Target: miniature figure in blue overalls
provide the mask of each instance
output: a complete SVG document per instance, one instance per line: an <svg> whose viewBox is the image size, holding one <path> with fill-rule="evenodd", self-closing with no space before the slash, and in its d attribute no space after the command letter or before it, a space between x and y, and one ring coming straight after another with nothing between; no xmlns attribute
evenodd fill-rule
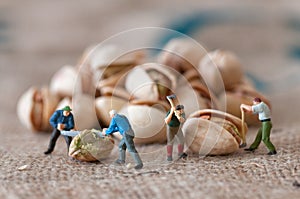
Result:
<svg viewBox="0 0 300 199"><path fill-rule="evenodd" d="M126 149L129 149L128 150L130 154L133 158L136 164L134 168L137 169L141 169L143 166L142 160L141 160L139 155L135 147L133 140L135 135L133 130L126 116L119 114L114 110L111 110L109 113L111 118L112 118L109 126L107 129L103 128L103 134L105 135L109 135L115 132L119 131L122 136L123 136L119 144L119 158L114 162L117 164L125 164Z"/></svg>

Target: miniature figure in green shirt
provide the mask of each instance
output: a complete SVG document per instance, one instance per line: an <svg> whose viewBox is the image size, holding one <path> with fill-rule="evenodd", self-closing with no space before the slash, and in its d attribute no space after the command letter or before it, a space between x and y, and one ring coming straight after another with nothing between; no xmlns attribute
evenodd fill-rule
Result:
<svg viewBox="0 0 300 199"><path fill-rule="evenodd" d="M182 125L185 121L184 105L177 105L176 107L172 107L170 111L167 114L165 120L166 125L167 123L167 158L168 162L173 160L172 155L173 150L174 138L177 137L178 143L178 154L179 158L184 158L188 155L183 152L184 148L184 137L181 128Z"/></svg>
<svg viewBox="0 0 300 199"><path fill-rule="evenodd" d="M277 153L274 145L271 143L270 138L270 134L272 126L271 119L271 113L269 107L259 98L254 98L252 106L241 104L241 108L246 112L252 113L254 114L258 114L259 120L260 120L262 125L258 132L254 142L253 142L249 148L245 149L247 151L253 151L257 149L261 141L262 140L268 149L269 150L268 155L274 155Z"/></svg>

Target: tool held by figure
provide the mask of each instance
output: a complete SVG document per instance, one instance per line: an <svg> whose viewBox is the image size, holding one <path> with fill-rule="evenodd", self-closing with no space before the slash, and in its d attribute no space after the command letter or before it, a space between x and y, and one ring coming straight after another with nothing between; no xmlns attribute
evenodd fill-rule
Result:
<svg viewBox="0 0 300 199"><path fill-rule="evenodd" d="M170 95L166 97L171 105L172 107L176 107L177 104L178 106L178 101L176 96L177 95L173 94L171 95Z"/></svg>

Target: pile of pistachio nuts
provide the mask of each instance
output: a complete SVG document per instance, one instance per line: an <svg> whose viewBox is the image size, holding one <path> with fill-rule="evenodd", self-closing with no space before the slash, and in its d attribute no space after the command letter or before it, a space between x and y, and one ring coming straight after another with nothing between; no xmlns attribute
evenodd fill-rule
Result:
<svg viewBox="0 0 300 199"><path fill-rule="evenodd" d="M244 74L243 67L236 55L232 52L224 50L215 50L208 53L204 50L195 49L188 40L181 38L176 38L169 41L163 49L153 58L154 62L148 62L149 58L145 51L137 50L120 55L122 47L113 44L104 46L92 46L86 49L76 66L65 65L54 74L48 86L32 86L19 99L17 110L20 121L29 129L35 132L51 131L49 120L54 111L66 105L71 105L77 130L108 127L110 121L109 110L114 109L127 116L136 134L135 143L139 144L160 143L166 143L166 129L164 121L167 111L171 108L165 96L176 94L179 103L184 105L186 116L203 109L217 109L241 118L240 103L251 104L254 97L259 97L268 104L270 103L262 94L258 92ZM247 125L253 125L258 123L256 116L246 116Z"/></svg>

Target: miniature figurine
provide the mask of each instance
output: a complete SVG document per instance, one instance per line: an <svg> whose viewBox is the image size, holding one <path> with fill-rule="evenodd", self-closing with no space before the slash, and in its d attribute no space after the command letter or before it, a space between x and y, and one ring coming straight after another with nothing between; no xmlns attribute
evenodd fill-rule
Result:
<svg viewBox="0 0 300 199"><path fill-rule="evenodd" d="M126 150L128 147L128 150L136 163L135 167L134 168L138 170L142 168L143 166L142 160L141 160L139 155L135 147L133 140L135 135L133 130L126 116L125 116L121 114L117 114L117 110L111 110L109 113L111 120L109 127L106 129L105 127L102 131L103 135L109 135L115 132L119 131L122 136L123 136L119 144L119 158L114 162L119 165L125 164Z"/></svg>
<svg viewBox="0 0 300 199"><path fill-rule="evenodd" d="M71 114L72 109L68 106L65 106L63 109L55 111L51 117L49 121L52 127L54 128L52 133L50 139L49 145L47 151L44 152L44 154L51 154L54 149L56 142L60 135L62 130L69 131L74 129L74 120L72 112ZM67 146L67 151L69 151L69 147L73 137L64 135L64 138L66 142Z"/></svg>
<svg viewBox="0 0 300 199"><path fill-rule="evenodd" d="M176 105L175 107L176 101L176 95L172 94L174 95L167 96L167 98L171 105L171 109L170 110L167 114L165 120L166 125L167 123L167 161L171 161L173 160L172 156L174 140L175 136L177 137L179 143L178 144L178 154L179 158L186 158L187 154L183 152L184 148L184 138L183 133L181 129L182 124L185 122L185 117L184 106L182 105Z"/></svg>
<svg viewBox="0 0 300 199"><path fill-rule="evenodd" d="M262 140L268 149L269 150L268 155L273 155L277 154L276 150L273 144L271 143L270 138L270 134L272 126L271 119L271 113L269 108L260 98L256 97L253 101L253 105L251 106L243 104L241 104L241 109L242 109L246 112L251 113L258 114L259 120L261 121L262 125L258 132L254 142L253 142L249 148L245 149L245 151L253 151L257 149L261 141Z"/></svg>

